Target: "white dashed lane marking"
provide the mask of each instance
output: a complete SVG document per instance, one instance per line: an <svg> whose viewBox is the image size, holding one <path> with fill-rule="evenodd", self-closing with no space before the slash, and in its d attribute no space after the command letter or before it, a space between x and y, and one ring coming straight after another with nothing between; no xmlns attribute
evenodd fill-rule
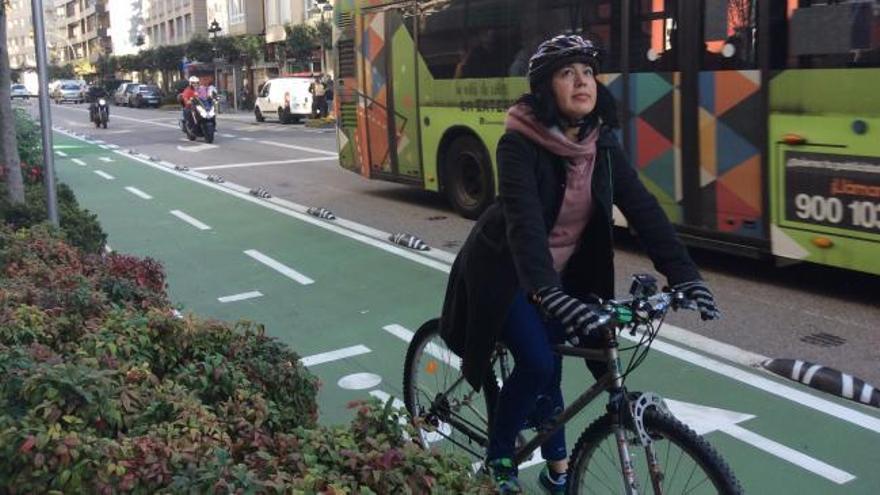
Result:
<svg viewBox="0 0 880 495"><path fill-rule="evenodd" d="M313 284L314 280L262 253L256 250L247 250L243 252L248 256L265 265L275 270L285 276L303 285Z"/></svg>
<svg viewBox="0 0 880 495"><path fill-rule="evenodd" d="M348 358L372 352L371 350L365 346L361 345L356 345L349 347L343 348L323 353L308 356L301 359L302 364L307 367Z"/></svg>
<svg viewBox="0 0 880 495"><path fill-rule="evenodd" d="M152 196L136 188L129 186L124 188L125 189L135 195L147 200L152 199Z"/></svg>
<svg viewBox="0 0 880 495"><path fill-rule="evenodd" d="M173 210L169 212L174 216L195 227L200 230L209 230L212 228L210 226L181 211L179 210Z"/></svg>

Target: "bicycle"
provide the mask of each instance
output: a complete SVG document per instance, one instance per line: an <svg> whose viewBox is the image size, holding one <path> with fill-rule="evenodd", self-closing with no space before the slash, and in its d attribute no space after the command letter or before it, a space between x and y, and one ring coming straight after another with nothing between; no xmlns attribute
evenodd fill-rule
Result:
<svg viewBox="0 0 880 495"><path fill-rule="evenodd" d="M605 320L599 330L604 344L601 348L584 348L567 345L554 346L554 351L563 356L605 363L608 371L556 416L540 425L532 425L537 433L531 440L520 435L513 462L519 466L551 435L574 418L603 392L608 391L606 412L590 424L577 440L569 461L568 493L623 493L630 495L641 493L643 486L657 494L702 493L740 494L742 489L732 470L708 442L674 417L658 394L628 391L625 386L626 379L644 360L669 310L693 309L683 294L657 290L656 280L649 275L634 275L629 298L606 301L601 307ZM511 358L502 345L497 345L492 358L492 365L480 393L471 388L459 371L460 359L442 342L437 318L423 324L414 335L407 350L404 373L404 403L420 433L419 440L424 447L462 449L481 460L488 445L490 424L501 383L509 375ZM641 329L641 337L630 347L620 348L617 338L619 332L628 331L634 337ZM620 352L633 350L626 368L621 368ZM635 458L640 449L644 456Z"/></svg>

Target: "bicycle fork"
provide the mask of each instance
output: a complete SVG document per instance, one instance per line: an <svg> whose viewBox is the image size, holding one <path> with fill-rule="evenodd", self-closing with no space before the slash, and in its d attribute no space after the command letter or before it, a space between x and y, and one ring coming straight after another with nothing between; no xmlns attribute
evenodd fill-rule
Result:
<svg viewBox="0 0 880 495"><path fill-rule="evenodd" d="M624 423L628 407L620 366L618 347L615 336L609 335L609 345L607 349L607 356L608 362L612 368L613 384L610 390L612 397L617 396L617 400L612 399L614 424L613 428L620 460L622 480L624 484L625 494L630 495L637 495L641 492L631 457L627 435L627 429ZM648 443L644 447L653 490L655 495L663 495L661 483L663 478L662 469L657 459L652 443Z"/></svg>

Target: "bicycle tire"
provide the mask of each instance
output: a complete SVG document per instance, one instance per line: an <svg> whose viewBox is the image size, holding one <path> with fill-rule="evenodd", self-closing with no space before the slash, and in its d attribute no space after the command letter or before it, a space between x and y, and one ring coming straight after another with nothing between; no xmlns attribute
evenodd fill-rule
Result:
<svg viewBox="0 0 880 495"><path fill-rule="evenodd" d="M693 493L713 493L727 495L737 495L744 492L729 466L707 441L674 417L649 408L644 415L645 427L654 439L655 453L662 464L664 494ZM569 471L568 494L598 493L625 493L619 457L610 414L605 414L590 425L580 436L573 451ZM636 442L629 442L629 449L633 462L633 467L640 485L640 493L654 493L648 471L645 450ZM671 479L679 473L684 455L694 465L684 487L676 489L676 481ZM697 491L687 490L698 467L711 485ZM669 450L673 445L682 453L670 463ZM635 435L633 428L628 426L628 439ZM602 462L611 467L603 469ZM604 482L599 476L607 477ZM697 484L694 489L702 487Z"/></svg>
<svg viewBox="0 0 880 495"><path fill-rule="evenodd" d="M476 423L479 428L479 435L483 441L488 441L490 425L498 395L498 386L493 374L485 381L481 392L476 392L465 380L458 367L446 362L443 356L454 356L453 352L445 347L439 333L439 319L433 319L424 323L415 333L408 347L404 364L403 383L403 395L405 407L413 418L417 418L432 426L421 431L422 444L426 447L440 447L444 450L455 450L458 448L471 454L476 461L483 458L485 446L480 444L461 429L455 427L455 421L440 407L430 407L438 404L442 405L445 398L431 397L424 390L419 394L419 378L423 376L420 372L424 367L427 373L435 375L441 372L447 372L442 385L436 383L438 390L430 391L439 393L452 383L462 380L457 388L465 392L463 395L471 396L463 404L473 403L477 408L482 402L482 415L461 411L461 406L449 405L448 412L457 419L461 413L463 421ZM455 442L466 442L474 448L464 448ZM431 343L435 346L432 354L425 351ZM448 444L452 444L454 448L448 449ZM437 357L437 353L447 353ZM482 401L476 396L482 396Z"/></svg>

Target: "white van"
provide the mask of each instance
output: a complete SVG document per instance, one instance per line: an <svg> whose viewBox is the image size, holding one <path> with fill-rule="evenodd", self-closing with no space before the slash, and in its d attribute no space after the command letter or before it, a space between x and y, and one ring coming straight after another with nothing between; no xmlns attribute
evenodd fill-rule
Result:
<svg viewBox="0 0 880 495"><path fill-rule="evenodd" d="M296 122L311 114L312 96L308 90L313 79L302 77L273 78L265 82L256 98L254 113L257 122L263 122L267 117L276 118L282 123Z"/></svg>

